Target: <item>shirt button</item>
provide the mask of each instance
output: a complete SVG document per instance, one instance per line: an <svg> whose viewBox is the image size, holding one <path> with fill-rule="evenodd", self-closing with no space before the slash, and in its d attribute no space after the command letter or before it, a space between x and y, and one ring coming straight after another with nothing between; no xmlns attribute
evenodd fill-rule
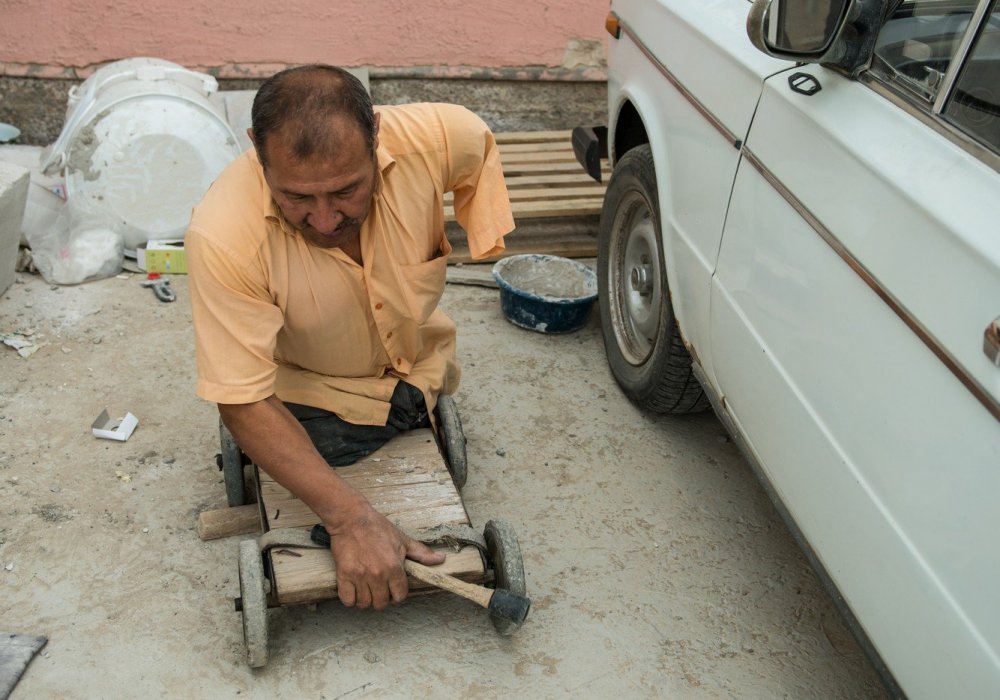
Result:
<svg viewBox="0 0 1000 700"><path fill-rule="evenodd" d="M387 333L386 338L386 339L390 339L393 335L393 331L392 333L391 331Z"/></svg>
<svg viewBox="0 0 1000 700"><path fill-rule="evenodd" d="M376 310L380 310L383 308L383 304L380 302L375 304L375 308Z"/></svg>
<svg viewBox="0 0 1000 700"><path fill-rule="evenodd" d="M402 364L402 360L401 358L397 358L396 362L397 366L400 366Z"/></svg>

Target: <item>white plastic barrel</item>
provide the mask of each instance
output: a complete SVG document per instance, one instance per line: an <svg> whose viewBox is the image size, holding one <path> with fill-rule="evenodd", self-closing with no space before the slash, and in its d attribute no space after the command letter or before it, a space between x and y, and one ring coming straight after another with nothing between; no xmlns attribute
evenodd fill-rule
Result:
<svg viewBox="0 0 1000 700"><path fill-rule="evenodd" d="M68 205L74 210L122 235L127 255L133 255L138 245L151 239L182 238L194 206L223 168L241 152L235 135L218 108L207 98L219 88L214 77L192 71L170 62L153 58L132 58L105 65L69 93L66 123L57 141L42 154L42 169L48 174L64 171Z"/></svg>

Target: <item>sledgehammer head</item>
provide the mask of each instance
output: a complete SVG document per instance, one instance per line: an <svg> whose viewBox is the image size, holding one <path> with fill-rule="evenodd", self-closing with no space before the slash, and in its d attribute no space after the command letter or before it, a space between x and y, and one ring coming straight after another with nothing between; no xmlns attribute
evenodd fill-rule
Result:
<svg viewBox="0 0 1000 700"><path fill-rule="evenodd" d="M531 602L527 597L518 595L504 589L496 589L490 599L488 607L489 612L511 621L520 625L526 618L530 609Z"/></svg>

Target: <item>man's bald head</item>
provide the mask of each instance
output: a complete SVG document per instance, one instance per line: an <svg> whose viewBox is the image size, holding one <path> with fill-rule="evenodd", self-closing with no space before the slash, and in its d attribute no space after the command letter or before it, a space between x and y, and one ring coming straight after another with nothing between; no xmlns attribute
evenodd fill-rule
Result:
<svg viewBox="0 0 1000 700"><path fill-rule="evenodd" d="M299 160L333 155L343 140L351 136L343 133L345 125L356 125L370 150L375 146L376 122L371 100L361 81L350 73L338 67L320 64L314 64L284 70L274 75L263 84L255 96L251 112L253 139L262 164L266 169L267 145L269 138L279 136L283 147Z"/></svg>

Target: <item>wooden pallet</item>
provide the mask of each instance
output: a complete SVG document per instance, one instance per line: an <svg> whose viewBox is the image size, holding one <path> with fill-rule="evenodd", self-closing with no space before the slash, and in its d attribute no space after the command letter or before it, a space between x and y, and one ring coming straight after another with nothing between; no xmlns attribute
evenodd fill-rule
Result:
<svg viewBox="0 0 1000 700"><path fill-rule="evenodd" d="M338 468L338 473L352 486L361 492L376 509L404 530L412 532L444 525L471 525L467 512L430 429L422 429L402 433L370 456L351 466ZM329 550L279 547L269 551L272 588L278 605L301 604L333 599L337 596L335 564ZM258 469L258 488L264 529L295 527L309 529L320 521L318 517L291 493ZM444 549L449 555L440 570L464 580L480 583L485 580L485 568L479 551L473 547L465 547L460 552ZM410 587L414 593L428 590L428 585L411 578Z"/></svg>
<svg viewBox="0 0 1000 700"><path fill-rule="evenodd" d="M573 257L592 257L596 255L596 231L606 186L591 179L576 159L573 151L570 131L502 132L495 134L499 148L516 228L506 239L508 249L505 254L541 252ZM471 261L462 230L455 225L451 197L448 193L445 200L445 216L448 227L448 237L454 249L449 262L466 262ZM605 183L610 173L606 161L603 168Z"/></svg>

